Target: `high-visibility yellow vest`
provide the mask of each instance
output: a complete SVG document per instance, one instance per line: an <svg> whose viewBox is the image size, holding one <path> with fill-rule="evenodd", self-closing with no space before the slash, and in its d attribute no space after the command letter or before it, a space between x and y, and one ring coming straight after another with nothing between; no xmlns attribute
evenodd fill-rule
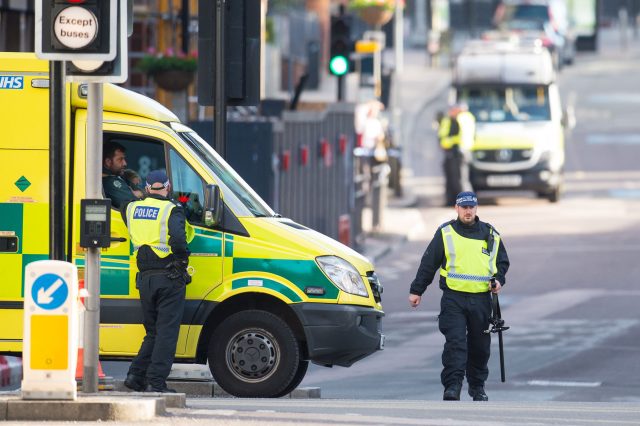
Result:
<svg viewBox="0 0 640 426"><path fill-rule="evenodd" d="M453 119L448 116L442 119L438 128L438 136L440 140L441 149L450 149L457 145L463 149L470 150L473 145L475 134L475 120L474 115L467 111L458 113L455 119L458 123L459 129L458 133L454 135L449 135Z"/></svg>
<svg viewBox="0 0 640 426"><path fill-rule="evenodd" d="M490 231L494 236L494 242L490 253L487 249L487 241L466 238L458 234L450 223L441 229L446 259L445 268L441 270L441 275L446 277L446 284L450 289L470 293L476 293L487 292L490 279L497 271L496 258L501 236L490 227Z"/></svg>
<svg viewBox="0 0 640 426"><path fill-rule="evenodd" d="M168 219L172 210L177 206L169 200L164 200L148 197L143 200L132 202L128 205L126 214L128 227L135 253L135 255L141 246L146 245L150 247L158 257L163 258L167 257L172 251L169 245L169 238ZM186 241L190 242L196 234L193 228L185 219Z"/></svg>

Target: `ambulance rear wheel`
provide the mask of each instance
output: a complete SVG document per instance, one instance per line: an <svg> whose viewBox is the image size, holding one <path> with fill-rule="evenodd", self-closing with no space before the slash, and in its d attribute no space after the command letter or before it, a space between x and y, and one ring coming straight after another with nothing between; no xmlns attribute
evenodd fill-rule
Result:
<svg viewBox="0 0 640 426"><path fill-rule="evenodd" d="M301 350L293 332L286 322L272 313L258 310L249 310L236 313L223 320L214 332L209 346L208 357L210 368L216 382L229 394L239 397L277 397L283 395L300 373L300 364L306 362L301 357Z"/></svg>

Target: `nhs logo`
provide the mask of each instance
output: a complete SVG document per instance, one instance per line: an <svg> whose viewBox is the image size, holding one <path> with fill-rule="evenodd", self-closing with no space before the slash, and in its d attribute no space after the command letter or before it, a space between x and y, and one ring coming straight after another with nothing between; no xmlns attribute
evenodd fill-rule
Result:
<svg viewBox="0 0 640 426"><path fill-rule="evenodd" d="M0 89L24 89L24 76L0 76Z"/></svg>
<svg viewBox="0 0 640 426"><path fill-rule="evenodd" d="M142 206L139 206L134 209L133 218L135 219L156 220L159 212L159 208Z"/></svg>

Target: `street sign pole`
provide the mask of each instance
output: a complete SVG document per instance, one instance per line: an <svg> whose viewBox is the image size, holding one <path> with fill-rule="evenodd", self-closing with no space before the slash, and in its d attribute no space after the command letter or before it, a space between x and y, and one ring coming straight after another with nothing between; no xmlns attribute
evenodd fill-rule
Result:
<svg viewBox="0 0 640 426"><path fill-rule="evenodd" d="M49 95L50 111L50 141L49 164L50 169L49 192L49 259L65 261L65 199L66 195L65 188L65 99L65 80L64 61L50 61L50 91Z"/></svg>
<svg viewBox="0 0 640 426"><path fill-rule="evenodd" d="M225 49L225 18L226 0L217 0L216 4L215 27L215 75L214 124L214 145L216 150L221 157L225 159L226 153L226 106L225 73L226 65L225 58L226 54ZM247 66L257 66L254 64Z"/></svg>
<svg viewBox="0 0 640 426"><path fill-rule="evenodd" d="M101 257L100 248L90 247L86 251L85 264L85 280L88 293L88 297L85 302L84 341L83 376L83 393L98 393L99 324L100 314L100 263ZM102 184L101 180L102 160L102 123L103 101L103 83L89 83L88 100L87 147L86 159L87 163L86 172L86 199L97 199L102 198Z"/></svg>

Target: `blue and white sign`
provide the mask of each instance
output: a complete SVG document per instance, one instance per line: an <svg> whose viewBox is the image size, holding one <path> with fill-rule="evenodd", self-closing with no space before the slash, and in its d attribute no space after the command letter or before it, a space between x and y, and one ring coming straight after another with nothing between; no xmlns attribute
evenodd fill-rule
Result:
<svg viewBox="0 0 640 426"><path fill-rule="evenodd" d="M77 363L79 332L78 268L73 263L55 260L39 260L27 264L24 274L23 345L23 377L21 385L22 399L39 400L75 400L77 396L77 384L75 377Z"/></svg>
<svg viewBox="0 0 640 426"><path fill-rule="evenodd" d="M0 89L24 89L24 76L0 76Z"/></svg>
<svg viewBox="0 0 640 426"><path fill-rule="evenodd" d="M57 309L65 303L69 294L69 289L67 283L62 277L52 273L48 273L38 277L34 282L31 291L31 297L38 307L48 310Z"/></svg>

